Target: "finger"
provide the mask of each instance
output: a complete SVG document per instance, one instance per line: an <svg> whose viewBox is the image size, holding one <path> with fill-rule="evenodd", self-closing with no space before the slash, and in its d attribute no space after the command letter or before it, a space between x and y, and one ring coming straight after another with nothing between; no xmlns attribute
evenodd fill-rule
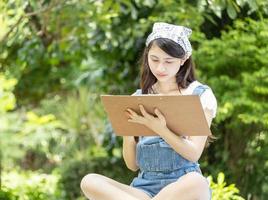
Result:
<svg viewBox="0 0 268 200"><path fill-rule="evenodd" d="M165 118L163 114L156 108L155 107L155 111L154 109L155 113L160 120L165 120Z"/></svg>
<svg viewBox="0 0 268 200"><path fill-rule="evenodd" d="M125 114L129 120L131 118L131 114L127 111L125 111Z"/></svg>
<svg viewBox="0 0 268 200"><path fill-rule="evenodd" d="M132 110L128 108L127 111L133 116L138 116L138 114Z"/></svg>
<svg viewBox="0 0 268 200"><path fill-rule="evenodd" d="M130 109L127 109L127 111L129 114L129 118L127 119L131 119L138 123L144 124L144 122L145 118L143 116L139 115L135 112Z"/></svg>
<svg viewBox="0 0 268 200"><path fill-rule="evenodd" d="M143 121L131 119L128 119L128 122L142 124L144 124Z"/></svg>
<svg viewBox="0 0 268 200"><path fill-rule="evenodd" d="M140 110L142 114L145 118L152 118L153 116L148 113L147 112L143 106L144 105L139 105L140 109Z"/></svg>

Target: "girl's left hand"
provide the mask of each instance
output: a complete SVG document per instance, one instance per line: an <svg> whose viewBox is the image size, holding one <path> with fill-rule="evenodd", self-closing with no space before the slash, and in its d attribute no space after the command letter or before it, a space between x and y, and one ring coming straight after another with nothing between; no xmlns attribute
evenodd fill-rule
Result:
<svg viewBox="0 0 268 200"><path fill-rule="evenodd" d="M157 117L154 116L148 113L143 106L144 105L139 105L140 110L142 114L143 115L139 115L134 111L130 109L127 109L127 116L129 117L128 122L130 122L142 124L154 131L155 133L160 134L161 134L161 132L167 128L165 118L161 112L160 112L156 107L154 111Z"/></svg>

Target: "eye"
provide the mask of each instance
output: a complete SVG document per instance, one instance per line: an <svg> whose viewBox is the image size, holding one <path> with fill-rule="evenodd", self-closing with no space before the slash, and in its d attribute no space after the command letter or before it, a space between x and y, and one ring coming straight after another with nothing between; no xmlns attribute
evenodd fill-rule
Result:
<svg viewBox="0 0 268 200"><path fill-rule="evenodd" d="M174 62L170 61L166 61L166 63L167 63L169 64Z"/></svg>
<svg viewBox="0 0 268 200"><path fill-rule="evenodd" d="M150 59L154 62L158 62L158 60L154 59Z"/></svg>

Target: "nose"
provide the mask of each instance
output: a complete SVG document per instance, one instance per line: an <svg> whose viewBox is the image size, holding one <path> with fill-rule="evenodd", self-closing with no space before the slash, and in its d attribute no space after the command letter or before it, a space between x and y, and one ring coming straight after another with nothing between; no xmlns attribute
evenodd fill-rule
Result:
<svg viewBox="0 0 268 200"><path fill-rule="evenodd" d="M167 70L166 69L163 63L159 63L157 66L156 70L159 72L163 72Z"/></svg>

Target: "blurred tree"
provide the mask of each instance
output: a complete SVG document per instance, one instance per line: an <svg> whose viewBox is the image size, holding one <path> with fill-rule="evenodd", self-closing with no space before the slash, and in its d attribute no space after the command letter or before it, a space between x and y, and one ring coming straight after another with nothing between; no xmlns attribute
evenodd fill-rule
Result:
<svg viewBox="0 0 268 200"><path fill-rule="evenodd" d="M205 0L197 0L197 5L200 11L205 18L204 22L201 26L201 30L206 34L207 38L220 37L222 30L227 30L231 25L233 28L233 21L236 19L244 19L247 17L258 20L268 16L268 2L265 0L213 0L209 1Z"/></svg>
<svg viewBox="0 0 268 200"><path fill-rule="evenodd" d="M67 1L59 1L55 0L49 1L24 1L19 0L15 1L6 1L0 4L2 13L2 23L6 25L6 30L2 34L1 44L0 48L3 50L0 57L1 69L11 76L15 76L19 81L15 89L15 93L18 99L20 105L23 101L29 99L33 102L38 101L48 93L56 91L63 88L68 88L71 84L66 80L71 80L75 73L79 68L80 63L86 52L86 43L81 41L86 32L84 29L86 23L83 19L84 12L80 12L84 9L79 3L75 2L70 6ZM70 14L75 10L76 14Z"/></svg>
<svg viewBox="0 0 268 200"><path fill-rule="evenodd" d="M73 86L73 78L78 77L76 83L83 83L83 80L87 80L93 90L102 90L114 92L122 92L126 90L126 86L137 87L138 83L138 72L137 59L140 55L145 41L144 37L150 30L152 23L157 20L163 20L195 27L201 23L202 17L197 14L197 9L183 1L179 4L173 1L83 1L59 1L55 0L47 1L6 1L0 4L2 12L2 23L5 29L0 35L2 35L0 47L3 51L0 57L1 69L11 76L15 76L19 81L16 87L15 92L19 104L28 99L38 101L48 93Z"/></svg>
<svg viewBox="0 0 268 200"><path fill-rule="evenodd" d="M247 11L246 15L250 15L254 12L259 11L257 10L263 7L261 6L268 6L267 1L263 0L213 0L209 1L205 0L198 0L198 4L200 9L202 12L207 12L204 10L208 9L208 11L214 13L217 17L221 18L223 17L222 15L225 10L231 19L235 19L241 11L242 9L246 9ZM267 12L267 9L263 11ZM268 14L268 13L266 13L264 14Z"/></svg>
<svg viewBox="0 0 268 200"><path fill-rule="evenodd" d="M266 58L268 53L267 43L268 30L267 26L268 20L258 21L248 19L244 21L239 20L235 22L235 28L223 33L221 38L203 42L195 55L199 67L202 72L201 76L203 80L215 89L215 93L218 98L219 110L216 120L217 126L213 131L219 134L219 140L209 148L208 168L212 174L216 172L215 167L219 170L225 169L226 173L241 189L242 194L251 196L254 199L267 197L268 193L268 169L267 165L268 155L268 140L267 136L268 126L268 116L267 112L268 108L268 63Z"/></svg>

